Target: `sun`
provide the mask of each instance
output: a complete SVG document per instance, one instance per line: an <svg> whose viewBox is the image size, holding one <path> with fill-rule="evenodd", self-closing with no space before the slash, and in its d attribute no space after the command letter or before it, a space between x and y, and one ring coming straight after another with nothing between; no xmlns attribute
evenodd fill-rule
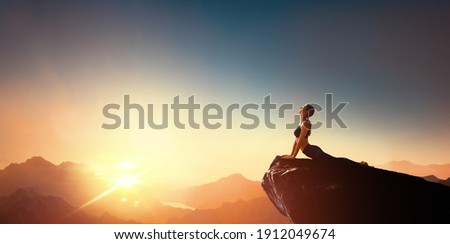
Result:
<svg viewBox="0 0 450 244"><path fill-rule="evenodd" d="M128 189L136 185L141 183L141 181L139 179L139 175L122 175L115 179L113 179L113 181L116 185L117 187L122 188Z"/></svg>
<svg viewBox="0 0 450 244"><path fill-rule="evenodd" d="M120 173L118 177L113 178L112 181L118 189L119 188L127 189L132 188L132 187L142 183L140 176L147 172L148 168L147 169L143 169L138 165L134 163L131 161L123 161L117 166L119 166L119 170L121 174Z"/></svg>
<svg viewBox="0 0 450 244"><path fill-rule="evenodd" d="M121 162L120 162L118 166L119 166L120 169L127 170L135 168L136 166L132 161L126 160Z"/></svg>
<svg viewBox="0 0 450 244"><path fill-rule="evenodd" d="M142 168L138 165L137 165L130 161L124 161L119 164L120 171L123 172L121 175L111 180L114 184L112 187L106 190L98 195L92 199L88 201L75 210L75 212L80 210L86 207L110 194L119 189L129 189L137 185L142 183L139 177L145 174L150 170L150 167ZM133 206L137 207L140 203L139 201L135 201ZM128 200L124 197L121 201L123 202Z"/></svg>

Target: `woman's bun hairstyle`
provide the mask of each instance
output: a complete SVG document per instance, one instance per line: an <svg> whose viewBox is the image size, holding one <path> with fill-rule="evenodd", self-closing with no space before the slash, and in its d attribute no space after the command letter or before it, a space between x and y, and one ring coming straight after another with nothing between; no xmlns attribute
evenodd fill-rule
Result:
<svg viewBox="0 0 450 244"><path fill-rule="evenodd" d="M314 107L312 105L308 104L305 106L308 116L309 117L313 116L313 115L315 111Z"/></svg>

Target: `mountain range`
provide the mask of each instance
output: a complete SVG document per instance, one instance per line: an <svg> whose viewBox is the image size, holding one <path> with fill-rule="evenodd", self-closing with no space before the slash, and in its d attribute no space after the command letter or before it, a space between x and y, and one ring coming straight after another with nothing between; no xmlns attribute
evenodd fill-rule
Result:
<svg viewBox="0 0 450 244"><path fill-rule="evenodd" d="M378 165L376 167L392 171L408 174L421 177L432 175L436 176L438 178L442 179L446 179L450 177L450 164L442 164L438 165L436 164L424 165L420 165L412 163L408 161L392 161L386 164Z"/></svg>
<svg viewBox="0 0 450 244"><path fill-rule="evenodd" d="M224 202L235 202L239 200L243 200L246 201L265 196L265 194L260 185L260 182L248 180L240 174L235 174L222 178L215 182L197 186L189 187L173 192L173 201L180 202L197 209L208 209L221 207ZM206 195L205 192L211 193Z"/></svg>
<svg viewBox="0 0 450 244"><path fill-rule="evenodd" d="M450 176L448 179L444 180L440 179L433 175L428 175L430 176L421 177L430 182L432 182L442 184L448 186L450 186Z"/></svg>
<svg viewBox="0 0 450 244"><path fill-rule="evenodd" d="M33 188L41 194L57 196L61 197L71 205L78 206L82 204L88 199L95 197L99 189L106 187L106 185L95 173L91 168L85 165L68 162L64 162L57 166L53 164L41 157L33 157L20 164L15 163L9 165L0 171L0 196L7 196L22 188Z"/></svg>
<svg viewBox="0 0 450 244"><path fill-rule="evenodd" d="M107 224L112 223L134 223L132 222L127 222L112 216L106 213L99 217L90 215L81 210L78 210L61 198L53 196L45 196L38 193L38 191L32 188L20 188L8 197L0 197L0 223L29 224L54 224L58 223L81 224L103 223Z"/></svg>
<svg viewBox="0 0 450 244"><path fill-rule="evenodd" d="M89 166L81 164L67 162L55 165L41 157L32 157L24 162L11 164L0 171L0 223L152 223L225 223L288 223L287 218L278 213L261 189L259 182L249 180L241 175L235 174L204 185L188 187L165 194L167 198L158 200L150 188L144 185L140 186L134 186L132 190L118 189L107 194L91 204L85 204L110 189L112 184L97 176L96 172ZM190 206L192 208L185 208L164 204L168 201Z"/></svg>
<svg viewBox="0 0 450 244"><path fill-rule="evenodd" d="M239 200L233 203L225 202L220 207L211 209L199 209L195 210L181 218L175 218L168 221L168 223L174 223L178 224L182 223L201 224L224 224L228 223L243 224L247 223L252 224L268 223L275 224L285 224L290 223L286 217L280 214L270 201L265 195L257 198L245 201L246 200Z"/></svg>
<svg viewBox="0 0 450 244"><path fill-rule="evenodd" d="M134 186L132 191L124 189L117 189L80 209L85 204L111 188L111 183L101 178L93 168L87 165L70 162L66 162L56 165L40 157L32 157L24 162L11 164L0 171L0 223L289 223L289 220L276 209L262 189L260 182L247 179L240 174L235 174L201 185L186 187L171 192L162 188L156 190L165 194L154 194L155 189L144 185ZM420 166L404 161L398 161L379 166L388 169L418 175L429 181L446 185L450 185L450 172L447 171L448 165L438 165Z"/></svg>

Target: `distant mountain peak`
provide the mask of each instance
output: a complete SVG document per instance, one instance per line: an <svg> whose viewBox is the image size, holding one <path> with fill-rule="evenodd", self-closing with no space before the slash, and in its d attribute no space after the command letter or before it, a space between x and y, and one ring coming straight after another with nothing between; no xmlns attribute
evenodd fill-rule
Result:
<svg viewBox="0 0 450 244"><path fill-rule="evenodd" d="M17 197L31 199L39 196L39 193L35 188L29 187L25 188L21 188L15 191L12 195Z"/></svg>
<svg viewBox="0 0 450 244"><path fill-rule="evenodd" d="M249 180L242 175L243 174L236 173L231 175L230 175L226 177L220 178L219 181L237 180Z"/></svg>
<svg viewBox="0 0 450 244"><path fill-rule="evenodd" d="M179 202L197 209L208 209L217 208L221 206L223 202L235 202L240 199L244 200L248 200L263 196L264 196L264 193L260 186L260 182L247 179L242 175L237 173L218 179L217 181L197 186L187 187L177 192L175 199L170 199L175 202Z"/></svg>
<svg viewBox="0 0 450 244"><path fill-rule="evenodd" d="M31 166L33 167L44 168L51 167L55 167L55 165L50 162L46 160L42 157L38 156L34 156L34 157L28 159L24 162L20 163L11 163L11 164L7 166L2 170L0 170L0 174L3 171L3 172Z"/></svg>
<svg viewBox="0 0 450 244"><path fill-rule="evenodd" d="M86 168L86 165L73 162L67 161L65 161L58 165L58 167L63 168Z"/></svg>
<svg viewBox="0 0 450 244"><path fill-rule="evenodd" d="M38 156L34 156L34 157L28 159L23 163L26 164L38 165L49 166L56 166L42 157Z"/></svg>
<svg viewBox="0 0 450 244"><path fill-rule="evenodd" d="M413 163L407 160L394 160L387 163L390 164L405 164L410 165L408 164L413 164Z"/></svg>
<svg viewBox="0 0 450 244"><path fill-rule="evenodd" d="M404 173L417 176L422 177L433 175L440 179L445 179L450 177L450 164L427 164L429 165L421 164L416 164L405 160L399 161L392 161L386 164L378 165L378 167L384 169L392 171Z"/></svg>
<svg viewBox="0 0 450 244"><path fill-rule="evenodd" d="M427 176L421 177L430 182L438 182L442 180L433 175L429 175Z"/></svg>

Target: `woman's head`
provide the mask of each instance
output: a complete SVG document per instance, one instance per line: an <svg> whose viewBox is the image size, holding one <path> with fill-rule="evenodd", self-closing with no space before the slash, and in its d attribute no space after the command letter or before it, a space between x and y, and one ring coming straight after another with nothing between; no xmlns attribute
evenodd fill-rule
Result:
<svg viewBox="0 0 450 244"><path fill-rule="evenodd" d="M299 112L300 115L305 118L309 118L309 117L313 116L313 115L315 111L314 107L313 106L309 104L305 104L304 106L300 107Z"/></svg>

